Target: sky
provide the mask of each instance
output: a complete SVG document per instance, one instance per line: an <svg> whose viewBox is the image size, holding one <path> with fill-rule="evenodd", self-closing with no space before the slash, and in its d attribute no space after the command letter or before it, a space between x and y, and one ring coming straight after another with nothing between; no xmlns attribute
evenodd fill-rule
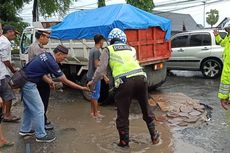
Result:
<svg viewBox="0 0 230 153"><path fill-rule="evenodd" d="M198 24L202 24L203 25L204 10L204 6L202 2L200 1L206 1L204 0L194 0L198 3L186 4L188 5L183 4L166 7L156 7L165 3L170 2L185 1L183 0L176 0L172 1L168 0L154 0L154 2L156 6L154 10L165 11L169 11L173 10L173 12L177 13L190 14L195 20ZM230 13L229 8L230 4L230 0L220 0L218 1L220 2L211 4L205 5L205 9L207 13L210 9L217 9L219 12L220 17L219 18L219 22L220 22L226 17L230 17ZM70 7L70 9L68 13L79 10L80 9L92 9L97 7L97 0L77 0L79 1L73 3ZM23 9L21 10L19 14L24 20L25 21L29 23L32 23L32 3L25 5ZM125 0L106 0L106 5L121 3L125 3ZM39 19L42 21L55 21L63 19L60 17L55 16L55 17L45 19L41 18ZM180 9L184 7L189 7L193 5L197 5L194 7L186 9ZM216 1L214 0L205 0L208 1ZM206 27L208 26L206 22Z"/></svg>

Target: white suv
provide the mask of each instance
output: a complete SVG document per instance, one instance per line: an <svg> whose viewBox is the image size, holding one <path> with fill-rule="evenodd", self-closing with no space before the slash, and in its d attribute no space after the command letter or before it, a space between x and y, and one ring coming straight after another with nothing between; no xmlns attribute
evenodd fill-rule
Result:
<svg viewBox="0 0 230 153"><path fill-rule="evenodd" d="M196 70L201 71L206 78L215 78L219 76L220 76L222 70L223 64L223 58L222 60L223 50L224 50L220 45L216 43L214 33L213 35L213 30L204 30L200 31L196 31L180 33L173 36L171 40L172 50L172 56L167 63L168 70ZM225 31L220 31L220 34L223 39L226 34L227 34Z"/></svg>

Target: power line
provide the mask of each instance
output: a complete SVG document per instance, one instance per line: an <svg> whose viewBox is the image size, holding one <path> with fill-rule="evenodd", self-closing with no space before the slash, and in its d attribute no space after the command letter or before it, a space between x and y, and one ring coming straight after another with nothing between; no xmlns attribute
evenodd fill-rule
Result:
<svg viewBox="0 0 230 153"><path fill-rule="evenodd" d="M180 8L176 9L173 9L169 10L156 13L156 14L160 14L170 12L176 11L180 10L187 9L199 6L203 6L203 4L196 4L198 5L194 5ZM228 0L218 0L211 2L205 4L208 5L221 2L226 1L230 1ZM159 9L158 11L160 11Z"/></svg>
<svg viewBox="0 0 230 153"><path fill-rule="evenodd" d="M78 9L82 10L79 8L84 7L90 6L98 4L97 1L96 3L92 3L84 5L73 7L69 9L75 9L80 10ZM113 1L111 0L106 0L106 2Z"/></svg>
<svg viewBox="0 0 230 153"><path fill-rule="evenodd" d="M199 0L181 0L183 1L171 2L158 5L154 6L157 7L165 7L166 5L166 7L170 5L175 5L182 4L190 2L196 2Z"/></svg>

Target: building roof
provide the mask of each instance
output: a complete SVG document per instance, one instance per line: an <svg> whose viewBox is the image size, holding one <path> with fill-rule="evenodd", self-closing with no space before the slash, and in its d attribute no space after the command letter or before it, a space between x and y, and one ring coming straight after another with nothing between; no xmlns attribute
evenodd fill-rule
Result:
<svg viewBox="0 0 230 153"><path fill-rule="evenodd" d="M153 14L164 17L171 20L172 24L172 31L180 32L187 31L198 30L202 28L201 26L197 24L195 20L194 20L190 14L184 14L168 12L154 11L153 10Z"/></svg>
<svg viewBox="0 0 230 153"><path fill-rule="evenodd" d="M225 17L219 24L217 27L217 28L221 28L222 29L225 23L230 20L230 17Z"/></svg>

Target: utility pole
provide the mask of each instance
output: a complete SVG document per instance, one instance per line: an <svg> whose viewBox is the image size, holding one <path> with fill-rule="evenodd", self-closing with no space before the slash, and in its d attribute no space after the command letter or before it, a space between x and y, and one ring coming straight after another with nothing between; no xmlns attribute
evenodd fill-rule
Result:
<svg viewBox="0 0 230 153"><path fill-rule="evenodd" d="M38 0L34 0L33 4L33 8L32 12L33 20L32 18L33 21L31 22L35 22L39 21L38 8Z"/></svg>
<svg viewBox="0 0 230 153"><path fill-rule="evenodd" d="M204 11L203 14L203 25L205 29L206 19L206 0L205 0L203 1L202 1L204 6L203 11Z"/></svg>
<svg viewBox="0 0 230 153"><path fill-rule="evenodd" d="M0 37L2 34L2 24L0 22Z"/></svg>

